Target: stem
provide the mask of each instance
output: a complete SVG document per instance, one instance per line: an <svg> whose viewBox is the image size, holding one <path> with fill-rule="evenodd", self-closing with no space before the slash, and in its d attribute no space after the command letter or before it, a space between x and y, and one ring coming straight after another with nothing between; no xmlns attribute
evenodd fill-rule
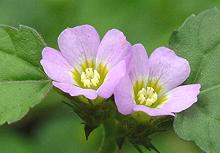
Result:
<svg viewBox="0 0 220 153"><path fill-rule="evenodd" d="M116 151L117 147L115 136L115 132L116 130L115 125L115 121L113 119L109 119L109 120L103 123L103 129L104 127L103 134L103 138L102 143L99 149L99 153L114 153Z"/></svg>

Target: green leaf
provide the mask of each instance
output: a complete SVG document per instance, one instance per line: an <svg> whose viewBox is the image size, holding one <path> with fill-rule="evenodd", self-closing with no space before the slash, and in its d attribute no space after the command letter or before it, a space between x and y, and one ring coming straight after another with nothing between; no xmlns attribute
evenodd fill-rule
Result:
<svg viewBox="0 0 220 153"><path fill-rule="evenodd" d="M116 132L116 121L114 119L111 119L107 120L103 123L104 133L102 142L98 151L96 152L101 153L112 153L116 152L117 148L117 144L115 136Z"/></svg>
<svg viewBox="0 0 220 153"><path fill-rule="evenodd" d="M181 113L179 113L175 119L174 126L176 133L182 138L186 140L191 140L195 142L201 149L208 153L218 153L220 149L220 107L220 39L220 12L215 8L203 12L198 15L197 16L193 15L187 19L183 25L176 31L172 34L170 41L170 47L175 50L177 54L185 58L189 61L191 68L191 74L189 78L186 83L200 83L202 87L198 102L189 109Z"/></svg>
<svg viewBox="0 0 220 153"><path fill-rule="evenodd" d="M6 122L10 123L16 121L20 119L28 112L29 108L34 106L40 102L44 98L51 88L51 82L44 74L42 70L40 65L41 53L45 45L43 39L38 35L36 31L28 27L24 26L20 26L19 29L7 26L0 26L0 125Z"/></svg>

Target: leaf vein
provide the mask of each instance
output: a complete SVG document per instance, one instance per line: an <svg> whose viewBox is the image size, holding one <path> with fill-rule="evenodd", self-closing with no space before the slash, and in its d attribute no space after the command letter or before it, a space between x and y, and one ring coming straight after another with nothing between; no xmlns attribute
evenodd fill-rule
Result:
<svg viewBox="0 0 220 153"><path fill-rule="evenodd" d="M9 55L15 56L16 57L27 63L32 66L36 68L37 68L37 66L30 62L26 60L19 56L18 56L15 54L10 53L6 51L6 52L3 50L5 49L1 50L0 51ZM10 35L11 34L8 34L7 30L6 32L9 38L11 43L12 43L15 50L17 51L16 46ZM18 31L20 30L16 29L17 32L20 32Z"/></svg>

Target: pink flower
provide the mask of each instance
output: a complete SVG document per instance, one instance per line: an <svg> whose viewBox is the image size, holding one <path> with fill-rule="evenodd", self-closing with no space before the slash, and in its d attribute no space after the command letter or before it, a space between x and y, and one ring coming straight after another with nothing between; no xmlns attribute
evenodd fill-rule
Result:
<svg viewBox="0 0 220 153"><path fill-rule="evenodd" d="M60 35L58 39L58 43L60 51L47 47L43 50L41 63L46 73L53 81L53 85L58 88L72 96L77 96L82 95L90 99L94 99L98 96L105 98L109 98L113 93L115 87L126 72L126 62L125 62L128 52L130 46L122 32L118 30L114 29L107 32L101 42L98 34L92 26L88 25L83 25L72 28L68 28L63 31Z"/></svg>
<svg viewBox="0 0 220 153"><path fill-rule="evenodd" d="M200 84L195 84L179 86L181 84L187 79L190 73L190 68L189 64L187 60L176 55L173 51L169 49L164 47L158 48L154 51L148 59L148 57L144 47L140 44L137 44L132 47L132 58L129 64L128 74L125 75L117 86L114 93L115 101L119 112L125 115L130 114L134 112L141 111L146 113L151 116L171 115L175 116L175 113L180 112L188 108L197 101L197 97L200 91Z"/></svg>

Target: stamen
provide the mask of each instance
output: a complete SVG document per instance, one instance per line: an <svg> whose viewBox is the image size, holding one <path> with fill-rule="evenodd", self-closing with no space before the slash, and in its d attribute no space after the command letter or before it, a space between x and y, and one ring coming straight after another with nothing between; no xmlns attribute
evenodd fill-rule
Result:
<svg viewBox="0 0 220 153"><path fill-rule="evenodd" d="M137 95L138 99L138 103L142 105L150 106L157 101L158 97L157 93L155 91L152 87L146 87L148 88L143 88L140 90L139 91Z"/></svg>
<svg viewBox="0 0 220 153"><path fill-rule="evenodd" d="M83 83L84 87L88 87L89 88L93 86L94 87L96 87L98 84L100 80L100 76L97 70L95 70L92 68L86 68L84 72L81 73L81 82Z"/></svg>

